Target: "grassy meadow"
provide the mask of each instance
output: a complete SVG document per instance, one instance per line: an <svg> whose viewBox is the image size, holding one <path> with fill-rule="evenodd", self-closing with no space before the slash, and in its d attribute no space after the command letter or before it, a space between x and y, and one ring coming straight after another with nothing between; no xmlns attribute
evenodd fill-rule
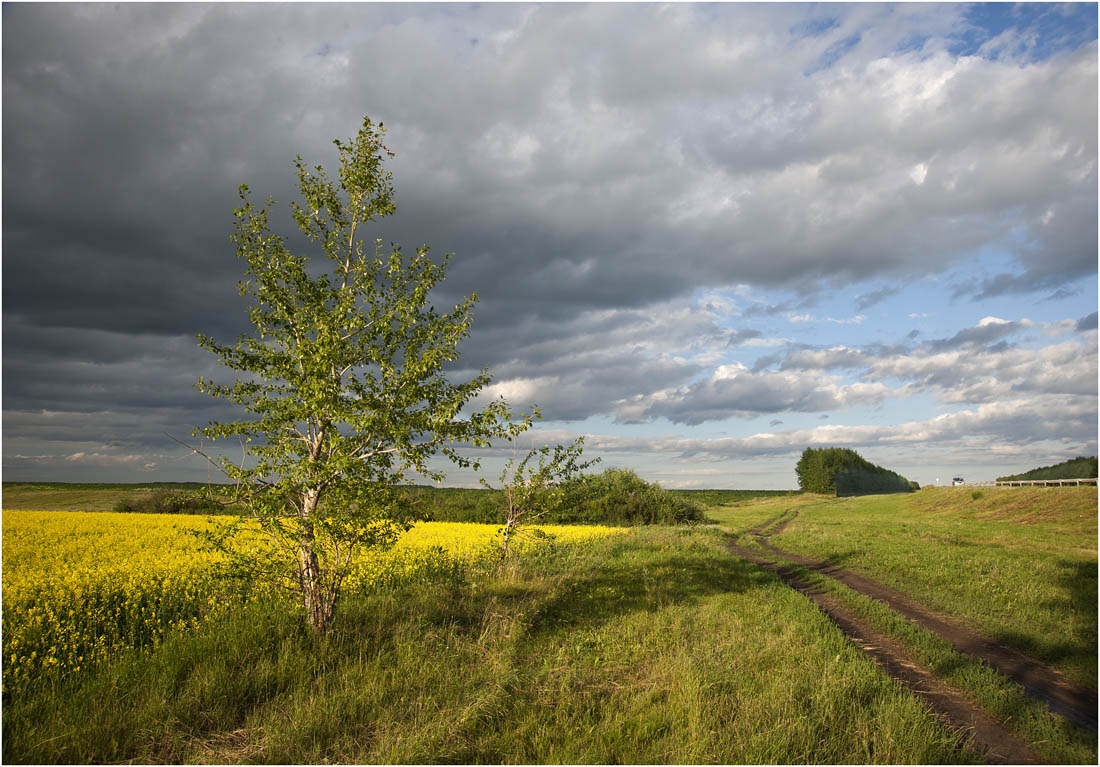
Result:
<svg viewBox="0 0 1100 767"><path fill-rule="evenodd" d="M914 494L850 498L806 497L793 504L775 498L752 503L753 513L767 519L789 509L800 511L798 517L770 541L781 549L845 567L901 591L927 607L954 616L993 639L1044 660L1077 682L1096 688L1097 679L1097 488L943 488L927 488Z"/></svg>
<svg viewBox="0 0 1100 767"><path fill-rule="evenodd" d="M769 541L778 548L837 565L872 578L1001 643L1022 650L1064 673L1066 678L1094 690L1097 685L1097 494L1096 488L947 488L927 488L912 494L837 499L824 496L804 496L796 500L760 499L709 511L743 546L758 546L748 532L771 522L793 520ZM940 637L917 626L884 605L806 568L795 568L801 577L832 595L879 630L896 638L915 658L1007 725L1052 763L1091 763L1096 760L1097 736L1062 721L986 665L958 653Z"/></svg>
<svg viewBox="0 0 1100 767"><path fill-rule="evenodd" d="M226 584L206 582L201 600L172 607L188 618L147 639L130 643L118 627L172 619L164 603L174 581L152 578L156 563L198 576L205 568L179 529L203 520L181 516L4 512L4 679L3 756L4 762L375 763L979 763L981 759L906 690L886 676L807 600L766 570L730 555L724 543L797 507L802 513L775 541L780 547L823 557L844 552L844 565L886 582L891 566L940 600L937 609L967 617L981 613L939 586L940 549L968 539L976 556L951 563L964 578L986 566L984 556L1021 556L1034 530L1037 556L1093 564L1092 648L1095 656L1095 489L1089 538L1087 500L1052 510L1021 494L1016 506L989 489L981 499L929 489L912 495L834 500L810 496L734 497L706 509L714 524L679 527L649 526L586 534L583 527L546 527L554 539L538 539L500 574L477 564L494 537L494 526L453 523L419 524L385 560L371 562L390 576L364 580L350 592L329 635L317 639L285 606L263 595L220 591ZM1096 763L1096 738L1052 717L986 668L966 663L880 606L838 586L823 584L922 653L921 658L985 701L1052 762ZM87 664L38 670L25 680L16 675L7 644L31 609L15 598L33 582L83 568L104 577L87 576L79 588L54 589L71 607L53 619L56 627L76 622L81 598L122 609L82 623L91 636L108 635L111 651ZM1082 609L1052 569L1038 568L1016 586L1032 595L1020 601L995 578L974 588L1006 615L1054 600L1055 621ZM34 518L49 529L65 566L46 568L31 539L12 534ZM145 566L147 575L127 581L100 563L110 558L119 573ZM114 517L136 537L116 536L103 548ZM1086 649L1088 632L1068 630L1069 640ZM907 556L895 535L929 554ZM1067 652L1064 668L1088 669Z"/></svg>

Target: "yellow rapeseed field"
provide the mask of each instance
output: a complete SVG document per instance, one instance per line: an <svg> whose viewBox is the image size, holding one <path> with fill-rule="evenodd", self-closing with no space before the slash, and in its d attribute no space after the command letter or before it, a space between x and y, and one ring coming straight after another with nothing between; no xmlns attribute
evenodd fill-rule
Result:
<svg viewBox="0 0 1100 767"><path fill-rule="evenodd" d="M4 511L3 516L3 684L6 691L16 690L51 672L73 672L102 661L120 649L153 646L169 632L194 626L233 604L261 596L263 592L215 576L217 555L200 550L199 540L187 531L201 531L211 524L205 516L41 511ZM499 526L467 523L424 522L416 524L389 551L365 552L356 561L344 587L350 591L381 588L467 574L491 561ZM617 528L589 526L538 527L556 541L571 543L615 533Z"/></svg>

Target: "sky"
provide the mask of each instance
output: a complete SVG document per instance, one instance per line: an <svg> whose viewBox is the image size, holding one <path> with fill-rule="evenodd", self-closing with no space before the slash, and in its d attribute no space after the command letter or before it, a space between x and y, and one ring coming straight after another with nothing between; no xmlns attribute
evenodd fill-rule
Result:
<svg viewBox="0 0 1100 767"><path fill-rule="evenodd" d="M194 339L199 331L228 343L250 327L236 285L243 268L230 241L239 183L279 201L272 227L293 242L294 157L334 169L334 140L354 136L365 115L385 124L398 210L366 236L453 256L434 300L443 307L477 291L476 319L451 375L465 380L488 366L494 378L484 397L503 396L519 410L538 404L544 418L517 445L476 452L491 480L513 450L586 436L586 454L672 488L794 489L796 461L806 447L842 446L922 484L985 480L1097 452L1097 4L1085 4L52 4L3 4L3 248L3 479L9 481L219 481L184 445L195 427L242 414L194 389L197 378L232 379ZM478 476L453 468L446 484L474 487Z"/></svg>

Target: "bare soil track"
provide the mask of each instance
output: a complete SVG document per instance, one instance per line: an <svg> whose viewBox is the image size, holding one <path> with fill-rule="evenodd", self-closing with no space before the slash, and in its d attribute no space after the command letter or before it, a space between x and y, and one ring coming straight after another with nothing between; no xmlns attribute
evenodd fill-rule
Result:
<svg viewBox="0 0 1100 767"><path fill-rule="evenodd" d="M897 641L874 630L869 623L845 608L835 599L798 576L791 566L770 558L762 551L739 546L731 542L728 547L732 553L775 572L789 585L807 596L858 646L891 676L906 685L950 726L966 733L972 746L985 753L990 763L1038 763L1042 760L1020 739L960 692L951 687L915 660ZM808 559L775 547L766 538L782 531L799 515L795 512L772 520L750 532L768 553L837 580L858 593L879 600L910 620L942 637L959 652L983 661L1022 686L1028 695L1047 704L1051 710L1083 727L1097 730L1097 694L1066 681L1056 670L1014 649L1002 646L882 585L832 564Z"/></svg>
<svg viewBox="0 0 1100 767"><path fill-rule="evenodd" d="M1095 731L1097 727L1097 693L1078 686L1067 680L1057 671L1018 650L1000 645L954 621L914 602L906 596L864 577L828 563L812 560L777 548L767 540L767 536L777 534L793 520L794 515L756 538L762 546L775 554L840 581L856 592L879 600L917 624L936 633L952 645L958 652L980 659L1021 685L1030 696L1046 703L1053 711L1082 726Z"/></svg>
<svg viewBox="0 0 1100 767"><path fill-rule="evenodd" d="M759 552L730 543L729 548L732 553L775 572L789 585L805 595L844 632L849 639L872 658L886 673L906 686L925 702L951 728L966 733L971 746L986 753L987 762L995 764L1032 764L1043 762L1026 744L960 693L941 681L931 670L918 663L899 643L875 630L865 621L843 607L832 597L799 578L788 568L759 556Z"/></svg>

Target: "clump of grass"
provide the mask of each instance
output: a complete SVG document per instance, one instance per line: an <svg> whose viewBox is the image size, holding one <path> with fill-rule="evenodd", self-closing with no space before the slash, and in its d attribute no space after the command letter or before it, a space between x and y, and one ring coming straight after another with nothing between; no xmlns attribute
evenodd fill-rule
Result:
<svg viewBox="0 0 1100 767"><path fill-rule="evenodd" d="M227 513L225 505L201 494L162 489L157 489L150 494L131 496L118 500L112 510L117 513L183 514L200 514L215 515Z"/></svg>
<svg viewBox="0 0 1100 767"><path fill-rule="evenodd" d="M983 493L979 490L975 490L971 492L971 498L974 500L978 500L983 497Z"/></svg>

